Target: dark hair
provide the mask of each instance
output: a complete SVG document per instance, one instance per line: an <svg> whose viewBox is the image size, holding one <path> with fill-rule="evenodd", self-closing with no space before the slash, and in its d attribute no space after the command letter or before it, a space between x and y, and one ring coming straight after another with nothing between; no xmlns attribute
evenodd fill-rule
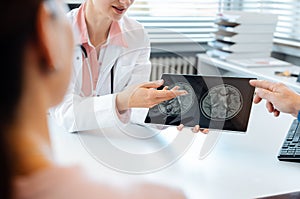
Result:
<svg viewBox="0 0 300 199"><path fill-rule="evenodd" d="M0 43L1 47L0 54L2 76L0 79L0 198L12 198L12 178L14 174L14 170L13 168L14 164L11 150L7 139L7 128L12 124L16 110L20 100L22 93L24 51L29 41L34 41L36 38L36 22L39 5L41 4L42 0L7 0L1 2L1 8L0 17L2 19L0 30Z"/></svg>

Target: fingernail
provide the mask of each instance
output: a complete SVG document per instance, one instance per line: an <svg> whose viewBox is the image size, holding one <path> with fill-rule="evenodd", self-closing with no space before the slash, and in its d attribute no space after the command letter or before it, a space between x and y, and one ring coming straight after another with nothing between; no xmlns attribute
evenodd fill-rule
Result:
<svg viewBox="0 0 300 199"><path fill-rule="evenodd" d="M209 130L208 129L204 129L202 132L202 133L207 134L209 133Z"/></svg>
<svg viewBox="0 0 300 199"><path fill-rule="evenodd" d="M177 130L182 131L183 127L183 124L179 124L181 125L177 126Z"/></svg>
<svg viewBox="0 0 300 199"><path fill-rule="evenodd" d="M181 91L180 96L187 95L189 93L186 91Z"/></svg>

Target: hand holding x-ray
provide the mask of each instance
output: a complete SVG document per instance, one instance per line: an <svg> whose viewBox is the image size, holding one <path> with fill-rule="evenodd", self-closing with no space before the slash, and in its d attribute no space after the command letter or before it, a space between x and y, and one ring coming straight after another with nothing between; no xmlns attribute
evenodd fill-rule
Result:
<svg viewBox="0 0 300 199"><path fill-rule="evenodd" d="M117 94L116 103L118 111L124 111L130 108L151 108L161 103L169 100L174 99L179 96L183 96L188 94L188 90L179 90L182 89L180 86L175 86L170 89L166 85L162 90L157 90L157 88L162 87L164 83L164 80L159 80L157 81L149 82L136 85L129 87L123 91ZM195 133L200 132L204 133L208 133L208 129L201 129L199 125L197 125L191 129ZM184 128L183 123L176 128L180 131Z"/></svg>
<svg viewBox="0 0 300 199"><path fill-rule="evenodd" d="M162 86L164 82L163 80L159 80L157 81L149 82L136 85L129 87L123 91L119 93L118 94L116 99L117 107L119 111L123 111L128 109L131 108L150 108L164 101L169 100L178 96L185 95L187 94L187 91L183 90L178 90L181 89L177 86L174 86L176 87L170 89L170 91L168 87L165 87L161 90L156 90L156 88L158 88Z"/></svg>

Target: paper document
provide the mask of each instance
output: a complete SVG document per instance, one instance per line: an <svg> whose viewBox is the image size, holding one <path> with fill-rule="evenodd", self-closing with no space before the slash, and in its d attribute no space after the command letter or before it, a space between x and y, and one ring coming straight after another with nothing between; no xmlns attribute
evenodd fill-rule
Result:
<svg viewBox="0 0 300 199"><path fill-rule="evenodd" d="M226 23L235 24L257 24L258 21L263 24L273 24L277 22L277 15L272 14L268 13L247 12L239 11L226 11L224 12L219 14L219 20L222 20L228 22ZM219 22L217 21L217 23L221 23Z"/></svg>
<svg viewBox="0 0 300 199"><path fill-rule="evenodd" d="M240 53L246 53L250 52L254 53L261 52L270 52L272 49L272 43L236 43L217 41L210 41L212 42L208 42L208 45L216 49L218 49L229 52Z"/></svg>
<svg viewBox="0 0 300 199"><path fill-rule="evenodd" d="M293 65L289 63L272 57L267 57L265 58L261 58L237 59L227 59L228 62L241 66L246 67L262 67L283 66L291 66Z"/></svg>
<svg viewBox="0 0 300 199"><path fill-rule="evenodd" d="M205 52L211 57L213 57L218 58L224 60L243 60L255 58L263 58L270 57L271 54L272 53L267 51L263 52L255 52L251 53L247 52L241 53L235 53L222 51L222 50L221 50L216 49Z"/></svg>
<svg viewBox="0 0 300 199"><path fill-rule="evenodd" d="M225 33L220 31L212 34L213 37L217 40L219 40L227 42L242 43L253 43L254 41L257 43L272 43L273 39L273 34L237 34L233 35L233 34L229 36L223 35Z"/></svg>

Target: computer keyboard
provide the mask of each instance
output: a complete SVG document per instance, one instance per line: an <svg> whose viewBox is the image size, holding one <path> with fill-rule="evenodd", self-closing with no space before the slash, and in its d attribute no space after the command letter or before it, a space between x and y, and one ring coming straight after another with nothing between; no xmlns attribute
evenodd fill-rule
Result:
<svg viewBox="0 0 300 199"><path fill-rule="evenodd" d="M279 154L278 157L279 160L283 161L300 162L300 122L299 124L298 120L294 120L283 143Z"/></svg>

